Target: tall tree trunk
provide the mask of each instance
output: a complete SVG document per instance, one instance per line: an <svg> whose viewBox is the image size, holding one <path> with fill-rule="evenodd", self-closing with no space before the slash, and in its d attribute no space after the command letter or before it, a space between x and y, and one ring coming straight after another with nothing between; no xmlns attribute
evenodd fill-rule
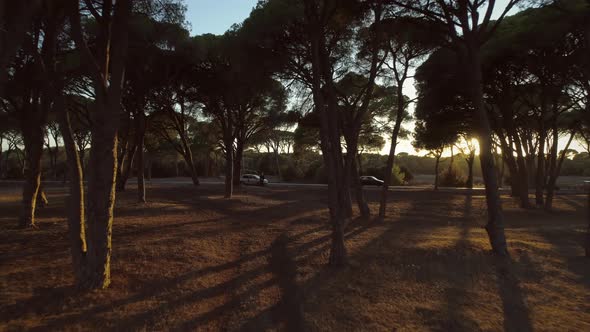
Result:
<svg viewBox="0 0 590 332"><path fill-rule="evenodd" d="M240 186L241 182L240 181L242 173L242 167L243 155L244 145L242 140L238 139L236 144L235 151L235 155L233 161L233 183L234 187L236 186Z"/></svg>
<svg viewBox="0 0 590 332"><path fill-rule="evenodd" d="M468 175L466 183L466 187L470 189L474 188L473 187L473 177L474 179L473 171L473 167L475 159L475 153L474 151L470 151L470 153L466 161L468 165Z"/></svg>
<svg viewBox="0 0 590 332"><path fill-rule="evenodd" d="M354 186L355 190L355 195L357 203L361 217L366 218L370 217L371 214L369 206L365 197L363 187L360 180L360 174L359 176L358 166L356 162L356 158L352 158L353 162L352 169L351 167L352 173L352 182Z"/></svg>
<svg viewBox="0 0 590 332"><path fill-rule="evenodd" d="M95 93L93 121L91 131L92 139L87 176L88 183L87 220L87 258L89 275L83 286L93 289L103 289L109 286L111 280L110 271L112 230L117 168L117 135L121 111L121 100L128 43L128 24L131 11L131 1L127 0L103 1L103 13L108 13L110 19L104 18L97 26L98 35L94 53L89 49L82 31L79 5L79 1L71 1L72 10L70 19L72 36L92 76ZM112 6L115 6L110 17Z"/></svg>
<svg viewBox="0 0 590 332"><path fill-rule="evenodd" d="M0 179L4 178L3 177L4 171L3 161L4 159L3 156L3 147L4 139L0 134Z"/></svg>
<svg viewBox="0 0 590 332"><path fill-rule="evenodd" d="M441 156L440 155L436 155L438 156L435 156L435 171L434 190L437 191L439 187L439 168L440 160Z"/></svg>
<svg viewBox="0 0 590 332"><path fill-rule="evenodd" d="M522 148L522 143L519 136L517 132L514 132L514 141L516 146L517 158L518 173L519 189L520 207L526 209L530 208L529 195L529 190L528 175L527 166L523 155Z"/></svg>
<svg viewBox="0 0 590 332"><path fill-rule="evenodd" d="M152 156L150 152L148 152L147 155L148 158L147 163L147 180L150 181L151 181L152 177Z"/></svg>
<svg viewBox="0 0 590 332"><path fill-rule="evenodd" d="M544 205L545 210L549 211L551 210L554 193L556 178L557 178L556 174L557 164L558 144L559 134L556 121L556 116L554 116L552 120L552 129L551 144L549 152L549 161L548 169L545 174L547 181L545 181L546 185L546 199Z"/></svg>
<svg viewBox="0 0 590 332"><path fill-rule="evenodd" d="M78 149L73 136L69 117L63 101L63 97L58 97L59 102L56 102L56 110L61 133L64 141L64 146L66 154L66 160L69 179L69 194L66 205L67 210L68 230L72 260L72 264L77 285L82 286L87 279L89 274L87 263L87 247L85 229L85 203L84 194L83 171Z"/></svg>
<svg viewBox="0 0 590 332"><path fill-rule="evenodd" d="M117 171L116 190L117 192L121 192L125 191L125 188L127 179L124 175L126 167L130 170L133 157L127 157L130 153L129 144L129 139L127 136L120 146L121 152L119 155Z"/></svg>
<svg viewBox="0 0 590 332"><path fill-rule="evenodd" d="M90 151L88 172L87 176L88 182L88 202L87 206L88 218L88 260L90 275L88 287L93 288L107 288L111 281L110 277L111 241L113 218L113 210L116 196L115 192L117 161L117 138L118 118L120 98L112 97L108 101L97 99L96 104L96 119L93 123L92 134L92 143Z"/></svg>
<svg viewBox="0 0 590 332"><path fill-rule="evenodd" d="M397 144L397 140L400 132L405 110L405 103L403 93L403 80L398 83L397 94L397 111L396 120L391 137L391 143L386 165L383 188L381 189L380 200L379 215L378 220L382 222L385 218L387 201L388 190L391 183L391 178L395 160L395 156Z"/></svg>
<svg viewBox="0 0 590 332"><path fill-rule="evenodd" d="M587 208L587 213L588 225L586 235L586 242L585 251L586 257L590 258L590 182L586 182L587 189L588 193Z"/></svg>
<svg viewBox="0 0 590 332"><path fill-rule="evenodd" d="M25 157L28 168L25 174L25 179L22 196L22 214L19 223L21 227L35 227L35 214L39 189L41 184L41 160L43 148L43 129L41 124L34 121L28 121L22 125L22 130L25 149Z"/></svg>
<svg viewBox="0 0 590 332"><path fill-rule="evenodd" d="M195 165L191 147L188 141L187 137L182 136L181 139L183 147L183 152L182 154L192 181L194 186L199 186L200 184L198 177L198 173Z"/></svg>
<svg viewBox="0 0 590 332"><path fill-rule="evenodd" d="M504 148L502 153L504 157L504 161L500 158L501 162L505 161L508 166L510 176L511 196L514 197L518 197L521 191L519 177L518 167L515 159L510 150L504 150Z"/></svg>
<svg viewBox="0 0 590 332"><path fill-rule="evenodd" d="M280 165L280 156L279 152L278 147L273 149L277 174L279 181L282 181L282 177Z"/></svg>
<svg viewBox="0 0 590 332"><path fill-rule="evenodd" d="M551 168L550 176L547 187L547 194L545 204L545 211L552 211L552 206L553 200L555 193L556 182L559 176L563 162L566 156L568 150L575 135L575 131L573 131L570 136L558 160L556 155L554 162L552 159L552 164L555 164ZM551 151L557 154L556 148ZM557 141L553 143L557 146Z"/></svg>
<svg viewBox="0 0 590 332"><path fill-rule="evenodd" d="M493 251L497 254L503 256L508 254L507 249L507 245L504 230L504 217L497 183L498 183L492 148L492 132L489 121L487 112L485 108L483 94L483 84L481 62L478 46L471 46L469 57L472 62L471 65L473 95L472 98L478 125L480 152L481 168L485 186L486 199L488 214L488 220L486 228Z"/></svg>
<svg viewBox="0 0 590 332"><path fill-rule="evenodd" d="M546 133L543 126L540 128L539 149L537 155L537 165L535 183L535 202L537 206L544 206L544 201L543 190L545 182L545 173L544 175L545 167L545 157L544 153L545 147Z"/></svg>
<svg viewBox="0 0 590 332"><path fill-rule="evenodd" d="M233 166L234 163L233 158L233 147L231 141L226 141L225 154L225 191L224 198L231 198L233 195L233 177L234 173Z"/></svg>
<svg viewBox="0 0 590 332"><path fill-rule="evenodd" d="M144 176L145 172L144 159L144 150L145 124L145 115L142 109L136 115L136 139L137 151L136 158L138 194L138 203L145 203L146 201L145 179Z"/></svg>
<svg viewBox="0 0 590 332"><path fill-rule="evenodd" d="M342 164L342 149L340 139L340 131L337 110L338 106L331 74L330 58L326 50L326 38L323 23L319 21L316 4L310 0L304 0L304 10L308 25L308 35L310 43L312 90L314 104L320 117L320 131L322 155L328 175L328 186L331 232L331 246L328 264L332 266L342 266L347 264L347 254L344 239L344 226L348 219L346 210L350 203L350 188L345 188L348 184L347 174ZM322 82L326 83L322 87Z"/></svg>

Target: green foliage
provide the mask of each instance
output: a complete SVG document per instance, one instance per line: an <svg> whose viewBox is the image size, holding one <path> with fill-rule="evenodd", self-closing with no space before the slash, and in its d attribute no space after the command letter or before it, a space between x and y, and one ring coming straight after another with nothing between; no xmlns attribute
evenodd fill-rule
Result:
<svg viewBox="0 0 590 332"><path fill-rule="evenodd" d="M458 168L453 167L451 168L447 168L442 171L439 175L439 186L444 187L461 187L465 186L466 180L466 176Z"/></svg>

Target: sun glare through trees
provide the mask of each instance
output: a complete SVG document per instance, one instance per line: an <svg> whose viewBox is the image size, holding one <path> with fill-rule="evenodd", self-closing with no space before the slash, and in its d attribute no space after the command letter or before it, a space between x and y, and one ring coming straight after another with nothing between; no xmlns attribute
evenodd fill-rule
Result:
<svg viewBox="0 0 590 332"><path fill-rule="evenodd" d="M98 0L0 0L0 331L44 330L313 331L590 331L590 2L585 0Z"/></svg>

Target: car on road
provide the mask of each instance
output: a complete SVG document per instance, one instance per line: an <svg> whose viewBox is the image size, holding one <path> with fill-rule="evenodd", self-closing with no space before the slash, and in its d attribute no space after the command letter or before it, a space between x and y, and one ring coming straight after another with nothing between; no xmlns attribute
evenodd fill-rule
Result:
<svg viewBox="0 0 590 332"><path fill-rule="evenodd" d="M384 181L377 178L373 176L361 176L360 179L361 185L369 185L382 186L384 183Z"/></svg>
<svg viewBox="0 0 590 332"><path fill-rule="evenodd" d="M243 174L240 179L240 183L246 185L261 185L260 176L259 176L255 174ZM267 179L264 179L263 185L265 185L269 183Z"/></svg>

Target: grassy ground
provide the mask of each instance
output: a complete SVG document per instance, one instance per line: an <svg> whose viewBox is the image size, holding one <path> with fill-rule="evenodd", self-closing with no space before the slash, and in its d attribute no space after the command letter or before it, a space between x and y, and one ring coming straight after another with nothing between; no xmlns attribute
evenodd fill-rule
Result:
<svg viewBox="0 0 590 332"><path fill-rule="evenodd" d="M17 193L0 192L0 330L105 330L263 330L402 331L431 330L446 331L503 330L516 331L545 330L590 331L590 260L583 257L582 239L585 228L586 199L581 196L558 196L555 213L519 210L509 198L505 198L507 233L511 256L505 259L490 256L485 232L481 227L485 222L484 197L426 191L391 192L387 221L378 225L370 221L354 220L345 233L351 264L342 270L326 269L330 237L327 222L325 189L244 188L231 200L224 200L221 194L222 186L204 185L198 188L188 186L151 188L146 206L134 204L135 192L129 191L119 196L113 233L112 286L106 291L82 294L73 289L63 207L65 193L59 190L49 192L50 206L39 212L39 230L18 230L14 228L19 210ZM369 199L376 201L378 192L371 191Z"/></svg>

